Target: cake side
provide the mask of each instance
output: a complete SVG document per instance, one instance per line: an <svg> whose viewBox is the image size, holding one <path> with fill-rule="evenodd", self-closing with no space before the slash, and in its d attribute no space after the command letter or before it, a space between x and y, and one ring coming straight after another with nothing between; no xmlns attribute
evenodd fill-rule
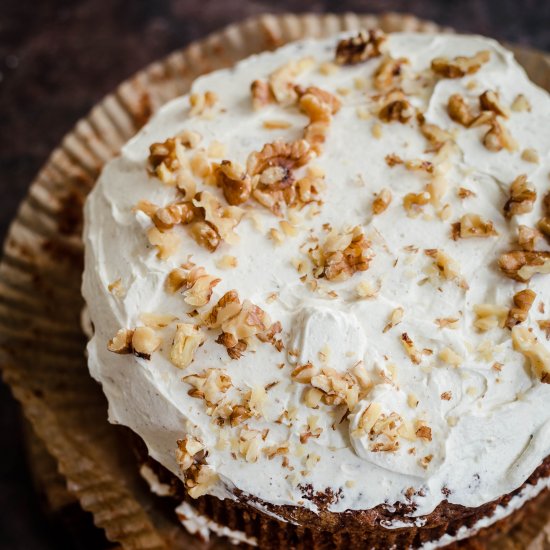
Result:
<svg viewBox="0 0 550 550"><path fill-rule="evenodd" d="M86 268L83 287L96 333L89 346L91 372L102 384L109 400L111 420L129 426L145 440L152 457L184 480L195 497L205 492L224 499L245 493L252 503L299 507L318 513L321 501L328 511L367 510L381 505L406 506L412 518L428 515L443 501L466 507L478 507L519 488L550 453L547 325L544 298L549 295L547 245L533 227L544 232L550 131L543 122L550 109L549 96L531 84L509 54L494 42L477 37L396 34L343 45L338 55L342 65L333 63L336 40L300 42L198 80L190 96L168 104L105 170L86 207Z"/></svg>

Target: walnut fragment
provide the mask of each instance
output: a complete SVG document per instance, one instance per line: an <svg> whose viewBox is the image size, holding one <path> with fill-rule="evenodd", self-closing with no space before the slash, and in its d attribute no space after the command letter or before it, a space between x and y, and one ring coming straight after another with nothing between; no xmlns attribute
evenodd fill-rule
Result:
<svg viewBox="0 0 550 550"><path fill-rule="evenodd" d="M530 309L536 297L536 293L529 289L525 289L518 292L513 296L513 307L509 310L505 325L510 329L526 320Z"/></svg>
<svg viewBox="0 0 550 550"><path fill-rule="evenodd" d="M355 36L348 39L340 40L337 45L335 56L335 62L341 65L357 64L366 61L371 58L380 56L382 52L382 46L386 40L386 35L379 29L366 31L362 30Z"/></svg>
<svg viewBox="0 0 550 550"><path fill-rule="evenodd" d="M200 327L196 325L185 323L180 323L176 325L176 331L170 353L170 359L173 365L181 369L185 369L193 361L196 350L205 342L206 338L205 334L201 331Z"/></svg>
<svg viewBox="0 0 550 550"><path fill-rule="evenodd" d="M532 276L538 273L543 274L550 274L550 252L544 251L530 251L516 250L501 255L498 261L499 269L508 277L521 282L528 282Z"/></svg>
<svg viewBox="0 0 550 550"><path fill-rule="evenodd" d="M515 215L520 215L526 213L531 212L537 196L536 190L533 185L528 182L526 175L522 174L515 178L510 187L510 196L504 206L504 214L506 218L510 218Z"/></svg>
<svg viewBox="0 0 550 550"><path fill-rule="evenodd" d="M483 64L487 63L490 59L490 52L486 50L483 50L470 57L462 56L458 56L451 60L445 57L434 58L431 63L431 69L437 74L445 78L460 78L468 74L474 74L480 69Z"/></svg>

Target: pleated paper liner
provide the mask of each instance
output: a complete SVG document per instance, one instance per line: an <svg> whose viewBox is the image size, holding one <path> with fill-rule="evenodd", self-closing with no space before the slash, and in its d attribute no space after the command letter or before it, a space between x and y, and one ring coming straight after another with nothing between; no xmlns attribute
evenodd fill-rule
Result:
<svg viewBox="0 0 550 550"><path fill-rule="evenodd" d="M104 530L108 538L126 549L206 548L185 533L172 510L167 510L159 498L152 495L138 474L134 456L117 429L107 423L107 404L99 386L89 377L84 356L85 340L80 327L82 250L80 236L82 203L102 167L139 128L162 103L187 91L192 81L200 74L231 65L249 55L306 37L321 37L345 30L380 27L387 32L405 30L431 32L442 30L437 25L406 15L390 14L378 17L367 15L309 15L262 16L229 27L187 47L150 66L122 84L80 121L52 154L32 185L9 231L0 270L0 362L4 378L21 404L25 415L66 482L69 493L77 498L83 508L93 514L96 525ZM495 548L546 548L550 543L550 507L547 502L504 539L495 543ZM540 52L516 50L518 58L534 81L550 90L550 60ZM59 477L54 489L59 491Z"/></svg>

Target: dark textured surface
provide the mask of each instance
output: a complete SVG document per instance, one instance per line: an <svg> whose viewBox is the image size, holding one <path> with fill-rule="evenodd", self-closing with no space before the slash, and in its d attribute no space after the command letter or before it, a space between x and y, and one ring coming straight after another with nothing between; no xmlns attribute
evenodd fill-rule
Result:
<svg viewBox="0 0 550 550"><path fill-rule="evenodd" d="M550 2L546 0L446 0L310 1L166 0L39 1L1 0L0 13L0 241L4 238L9 223L31 180L59 140L90 107L118 83L146 64L228 23L265 12L296 11L350 11L379 13L385 11L409 12L464 31L478 33L550 51ZM34 550L71 547L58 527L53 529L41 516L39 499L35 496L26 470L17 411L6 387L0 385L0 548ZM97 547L97 539L92 543L81 547Z"/></svg>

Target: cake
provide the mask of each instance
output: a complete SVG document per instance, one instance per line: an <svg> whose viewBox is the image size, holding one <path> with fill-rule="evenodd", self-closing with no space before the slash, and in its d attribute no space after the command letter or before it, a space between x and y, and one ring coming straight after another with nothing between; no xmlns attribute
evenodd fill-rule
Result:
<svg viewBox="0 0 550 550"><path fill-rule="evenodd" d="M550 150L550 96L531 83L510 52L488 38L447 34L385 33L375 30L294 43L199 78L189 93L164 105L103 171L85 206L83 293L94 332L88 345L89 370L107 395L110 421L129 428L140 457L140 471L154 492L173 501L184 527L206 540L212 533L238 544L266 548L434 548L458 546L505 531L545 494L550 484Z"/></svg>

